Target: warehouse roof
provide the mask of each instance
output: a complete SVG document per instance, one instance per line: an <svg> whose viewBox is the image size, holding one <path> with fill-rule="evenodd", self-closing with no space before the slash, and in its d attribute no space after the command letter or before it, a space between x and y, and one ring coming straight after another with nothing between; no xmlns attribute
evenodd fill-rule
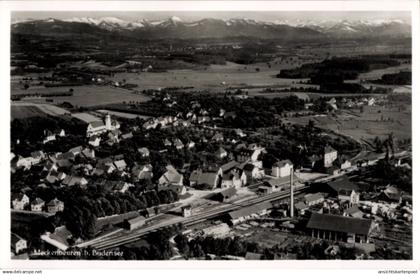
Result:
<svg viewBox="0 0 420 274"><path fill-rule="evenodd" d="M242 217L247 216L258 213L266 209L272 208L272 204L269 202L262 202L264 203L255 204L255 205L239 209L240 210L233 211L229 213L230 218L232 219L236 219Z"/></svg>
<svg viewBox="0 0 420 274"><path fill-rule="evenodd" d="M364 235L368 235L370 231L372 223L372 220L366 219L347 217L337 215L323 214L313 213L311 216L307 225L307 228L317 229L338 232L352 233Z"/></svg>

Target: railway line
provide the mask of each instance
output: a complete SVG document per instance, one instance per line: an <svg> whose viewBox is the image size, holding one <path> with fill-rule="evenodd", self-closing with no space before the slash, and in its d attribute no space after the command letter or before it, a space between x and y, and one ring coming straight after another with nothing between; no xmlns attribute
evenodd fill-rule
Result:
<svg viewBox="0 0 420 274"><path fill-rule="evenodd" d="M89 247L99 250L103 250L119 246L139 240L145 235L163 228L181 223L188 226L223 215L231 211L233 211L243 207L251 206L256 204L268 201L272 201L289 198L291 193L288 191L286 192L277 192L262 196L238 203L229 204L221 208L210 210L206 212L186 218L178 217L171 220L137 230L125 235L115 234L109 237L105 237L97 240L98 241L90 241ZM298 195L304 192L309 187L304 186L295 190L295 195Z"/></svg>

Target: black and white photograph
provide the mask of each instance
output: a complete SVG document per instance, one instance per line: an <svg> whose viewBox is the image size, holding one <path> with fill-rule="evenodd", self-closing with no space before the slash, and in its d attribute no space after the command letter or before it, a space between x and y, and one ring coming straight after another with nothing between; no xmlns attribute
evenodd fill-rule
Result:
<svg viewBox="0 0 420 274"><path fill-rule="evenodd" d="M8 162L10 193L9 208L4 210L10 217L10 257L12 261L29 260L170 261L299 260L388 260L411 261L413 257L412 60L413 48L412 12L395 10L266 10L241 10L239 5L237 10L129 10L125 11L17 10L10 13L10 60L2 60L10 65L9 99L10 137Z"/></svg>

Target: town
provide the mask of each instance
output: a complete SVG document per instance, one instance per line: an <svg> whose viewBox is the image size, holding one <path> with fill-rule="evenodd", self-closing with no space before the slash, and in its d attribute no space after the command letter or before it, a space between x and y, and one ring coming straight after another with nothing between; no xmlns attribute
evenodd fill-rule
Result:
<svg viewBox="0 0 420 274"><path fill-rule="evenodd" d="M194 81L186 76L176 85L169 83L164 87L154 87L116 77L119 71L105 72L92 60L72 67L56 65L47 77L46 70L21 60L35 57L12 54L16 79L12 84L11 160L11 251L14 259L233 260L356 259L412 259L412 217L411 84L410 53L326 57L315 54L310 62L282 57L278 64L262 52L254 61L242 68L260 76L273 65L286 66L274 78L296 79L287 86L269 85L256 87L232 84L228 80L220 81L210 89L190 84ZM141 62L125 61L122 73L151 77L168 72L154 71L144 54ZM223 50L233 51L235 58L243 57L242 47L206 45L205 51L215 58ZM396 67L398 72L360 79L376 69L387 71ZM190 53L203 50L201 45L183 50ZM155 53L166 49L154 48ZM108 95L100 96L105 89Z"/></svg>

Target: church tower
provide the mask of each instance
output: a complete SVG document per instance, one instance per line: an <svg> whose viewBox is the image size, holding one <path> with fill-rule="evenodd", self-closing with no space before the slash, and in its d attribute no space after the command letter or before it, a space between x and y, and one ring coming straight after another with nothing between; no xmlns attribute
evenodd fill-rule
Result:
<svg viewBox="0 0 420 274"><path fill-rule="evenodd" d="M111 118L109 114L106 114L105 119L105 126L107 130L111 130Z"/></svg>

